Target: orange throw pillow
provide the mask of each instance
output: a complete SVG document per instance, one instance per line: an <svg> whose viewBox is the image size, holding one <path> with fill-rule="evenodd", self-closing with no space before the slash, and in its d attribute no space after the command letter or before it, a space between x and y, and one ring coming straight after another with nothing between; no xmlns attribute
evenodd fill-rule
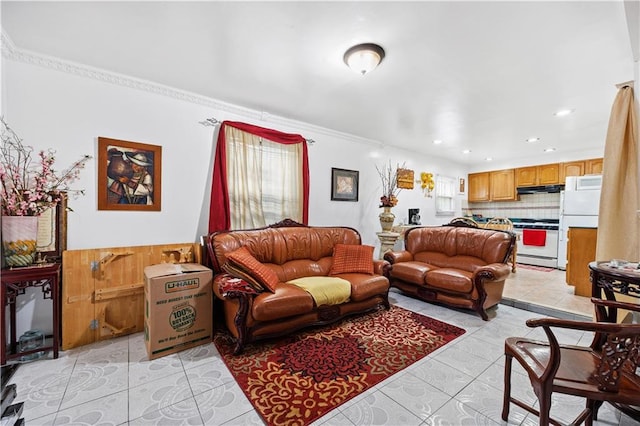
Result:
<svg viewBox="0 0 640 426"><path fill-rule="evenodd" d="M244 281L251 287L258 292L264 291L264 287L255 277L248 273L244 271L244 269L238 266L231 262L227 261L222 267L223 270L233 277L240 279Z"/></svg>
<svg viewBox="0 0 640 426"><path fill-rule="evenodd" d="M276 273L256 259L244 245L238 249L230 253L226 254L226 258L234 265L241 268L245 272L253 277L266 288L275 293L276 286L280 281Z"/></svg>
<svg viewBox="0 0 640 426"><path fill-rule="evenodd" d="M359 273L374 274L373 257L374 246L364 245L356 245L336 244L334 247L332 268L331 266L330 275L334 275L346 273Z"/></svg>

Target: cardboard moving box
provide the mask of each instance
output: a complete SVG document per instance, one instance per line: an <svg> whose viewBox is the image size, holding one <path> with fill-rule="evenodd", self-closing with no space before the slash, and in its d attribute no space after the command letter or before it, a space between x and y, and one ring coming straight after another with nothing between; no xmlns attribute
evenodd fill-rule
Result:
<svg viewBox="0 0 640 426"><path fill-rule="evenodd" d="M212 270L200 264L173 264L165 263L144 267L145 283L144 291L145 297L145 340L148 356L150 360L212 341Z"/></svg>

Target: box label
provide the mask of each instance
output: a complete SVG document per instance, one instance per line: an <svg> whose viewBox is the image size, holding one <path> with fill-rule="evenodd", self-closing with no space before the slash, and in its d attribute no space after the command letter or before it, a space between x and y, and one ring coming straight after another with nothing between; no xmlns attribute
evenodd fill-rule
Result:
<svg viewBox="0 0 640 426"><path fill-rule="evenodd" d="M169 281L165 283L165 293L172 293L189 290L198 289L200 284L198 278L189 278L191 279L186 279L174 281Z"/></svg>
<svg viewBox="0 0 640 426"><path fill-rule="evenodd" d="M187 303L174 306L170 314L169 322L172 328L176 331L183 331L193 326L195 322L196 318L196 311L194 307Z"/></svg>

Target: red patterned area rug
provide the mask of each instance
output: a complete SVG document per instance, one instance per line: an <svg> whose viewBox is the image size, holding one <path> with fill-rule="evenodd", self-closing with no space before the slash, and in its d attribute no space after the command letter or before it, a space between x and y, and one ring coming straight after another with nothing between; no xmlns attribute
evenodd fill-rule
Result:
<svg viewBox="0 0 640 426"><path fill-rule="evenodd" d="M289 337L247 345L243 353L237 356L232 355L233 343L230 337L223 333L217 334L214 341L226 364L245 394L268 425L307 425L340 405L421 359L433 351L465 333L464 329L397 307L392 307L390 311L382 310L358 317L353 317L333 325L301 332Z"/></svg>
<svg viewBox="0 0 640 426"><path fill-rule="evenodd" d="M555 268L545 267L540 266L532 265L517 263L516 265L516 269L519 268L544 272L550 272L556 270Z"/></svg>

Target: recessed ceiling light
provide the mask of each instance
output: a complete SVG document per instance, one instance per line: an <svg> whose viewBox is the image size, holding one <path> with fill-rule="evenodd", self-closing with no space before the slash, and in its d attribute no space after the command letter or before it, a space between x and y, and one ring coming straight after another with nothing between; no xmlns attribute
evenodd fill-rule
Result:
<svg viewBox="0 0 640 426"><path fill-rule="evenodd" d="M575 111L571 109L563 109L565 110L560 110L555 113L554 115L559 117L561 116L565 116L570 114Z"/></svg>
<svg viewBox="0 0 640 426"><path fill-rule="evenodd" d="M526 139L527 140L525 141L530 143L540 141L540 138L538 137L534 137Z"/></svg>
<svg viewBox="0 0 640 426"><path fill-rule="evenodd" d="M546 152L552 152L556 151L556 149L552 147L548 148L547 148L543 151Z"/></svg>
<svg viewBox="0 0 640 426"><path fill-rule="evenodd" d="M492 157L488 157L484 159L487 161L492 161Z"/></svg>
<svg viewBox="0 0 640 426"><path fill-rule="evenodd" d="M461 152L464 154L469 154L471 151L472 150L466 149Z"/></svg>
<svg viewBox="0 0 640 426"><path fill-rule="evenodd" d="M433 140L433 144L440 144L444 141L437 139L435 140Z"/></svg>

